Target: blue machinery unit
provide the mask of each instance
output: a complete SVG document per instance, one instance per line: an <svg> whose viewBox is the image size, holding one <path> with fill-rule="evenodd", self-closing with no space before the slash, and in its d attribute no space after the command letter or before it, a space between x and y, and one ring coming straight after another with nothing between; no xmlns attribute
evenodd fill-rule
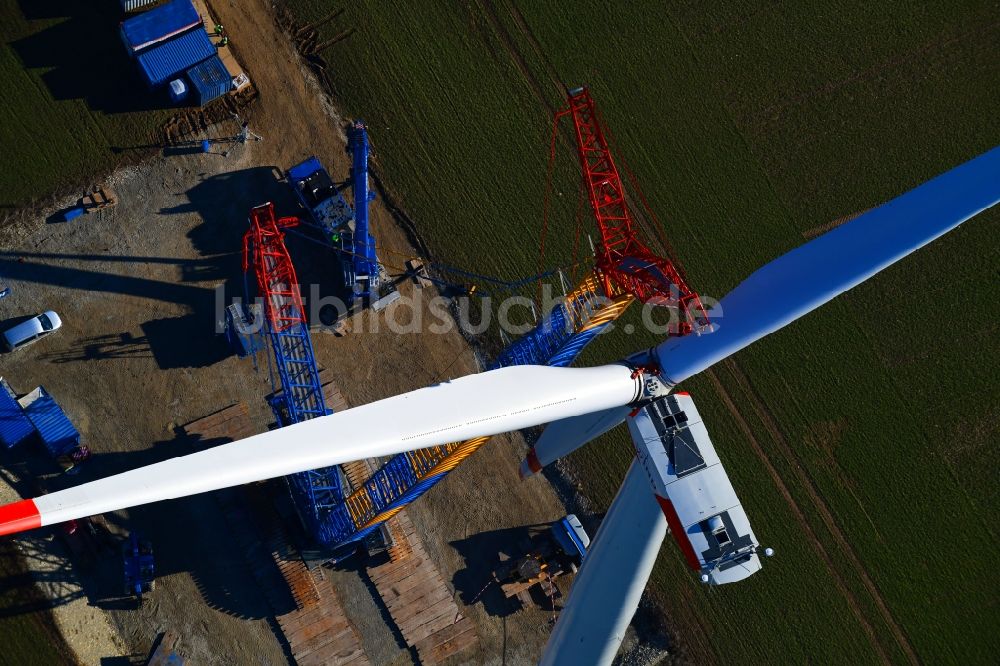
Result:
<svg viewBox="0 0 1000 666"><path fill-rule="evenodd" d="M315 156L310 158L290 168L287 173L287 178L299 201L306 210L309 222L321 229L328 238L339 237L340 232L354 219L354 212L319 161Z"/></svg>
<svg viewBox="0 0 1000 666"><path fill-rule="evenodd" d="M123 559L125 593L141 599L143 593L152 591L155 581L154 554L150 542L140 539L138 534L132 532L129 539L122 547Z"/></svg>
<svg viewBox="0 0 1000 666"><path fill-rule="evenodd" d="M276 219L273 204L269 203L251 210L250 227L244 238L244 273L252 269L256 275L258 294L264 301L266 328L281 387L270 400L279 427L326 415L332 412L326 406L293 265L284 243L284 229L299 223L296 217ZM292 494L303 521L316 541L323 545L334 545L333 536L342 532L349 526L350 520L345 507L339 468L329 467L304 472L287 477Z"/></svg>

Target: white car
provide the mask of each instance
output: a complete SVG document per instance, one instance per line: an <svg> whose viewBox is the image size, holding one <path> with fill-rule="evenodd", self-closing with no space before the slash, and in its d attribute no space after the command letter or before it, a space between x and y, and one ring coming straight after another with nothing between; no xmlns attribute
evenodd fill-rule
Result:
<svg viewBox="0 0 1000 666"><path fill-rule="evenodd" d="M62 324L60 317L54 311L47 311L28 320L13 326L2 332L0 343L6 351L12 351L26 346L46 336L59 329Z"/></svg>

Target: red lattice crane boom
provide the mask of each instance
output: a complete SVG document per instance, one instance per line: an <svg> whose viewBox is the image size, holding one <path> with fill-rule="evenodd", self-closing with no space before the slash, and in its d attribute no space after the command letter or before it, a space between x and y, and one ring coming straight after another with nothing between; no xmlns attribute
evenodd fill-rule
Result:
<svg viewBox="0 0 1000 666"><path fill-rule="evenodd" d="M697 293L692 290L674 262L655 253L640 239L624 187L596 112L595 104L587 88L580 88L569 92L568 106L556 114L556 121L567 115L572 116L577 150L590 203L600 231L600 245L596 250L596 272L608 297L624 292L630 293L640 301L675 307L679 315L677 325L669 331L675 335L683 335L708 324L707 314Z"/></svg>

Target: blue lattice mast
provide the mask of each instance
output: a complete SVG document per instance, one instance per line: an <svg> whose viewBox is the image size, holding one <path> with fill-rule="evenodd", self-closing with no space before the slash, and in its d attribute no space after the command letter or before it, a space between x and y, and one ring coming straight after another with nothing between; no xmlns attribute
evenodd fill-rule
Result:
<svg viewBox="0 0 1000 666"><path fill-rule="evenodd" d="M263 300L267 332L282 390L270 400L279 427L333 413L326 407L294 268L284 242L284 229L298 225L300 220L295 217L276 218L273 205L269 202L250 211L250 227L244 237L243 272L254 271L259 295ZM332 545L332 538L350 525L350 519L344 507L344 497L337 467L329 467L291 475L287 479L300 514L316 541L325 545Z"/></svg>

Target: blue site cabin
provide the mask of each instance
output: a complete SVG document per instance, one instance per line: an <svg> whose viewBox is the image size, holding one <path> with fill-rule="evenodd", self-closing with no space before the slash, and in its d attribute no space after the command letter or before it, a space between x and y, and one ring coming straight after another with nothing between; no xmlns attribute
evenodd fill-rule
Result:
<svg viewBox="0 0 1000 666"><path fill-rule="evenodd" d="M8 449L12 448L35 432L35 427L24 413L13 391L5 380L0 377L0 443Z"/></svg>
<svg viewBox="0 0 1000 666"><path fill-rule="evenodd" d="M155 8L123 21L120 26L121 39L129 55L133 56L155 45L168 40L202 24L202 20L191 0L173 0Z"/></svg>
<svg viewBox="0 0 1000 666"><path fill-rule="evenodd" d="M33 425L45 447L53 457L65 455L74 449L79 443L80 435L61 408L52 397L43 387L39 386L18 401L24 412Z"/></svg>
<svg viewBox="0 0 1000 666"><path fill-rule="evenodd" d="M137 61L140 69L149 86L155 88L165 84L172 78L216 54L216 49L205 31L200 29L191 31L139 54Z"/></svg>
<svg viewBox="0 0 1000 666"><path fill-rule="evenodd" d="M222 61L217 54L187 70L186 76L191 85L191 89L199 106L203 106L213 100L223 96L232 89L232 78Z"/></svg>

